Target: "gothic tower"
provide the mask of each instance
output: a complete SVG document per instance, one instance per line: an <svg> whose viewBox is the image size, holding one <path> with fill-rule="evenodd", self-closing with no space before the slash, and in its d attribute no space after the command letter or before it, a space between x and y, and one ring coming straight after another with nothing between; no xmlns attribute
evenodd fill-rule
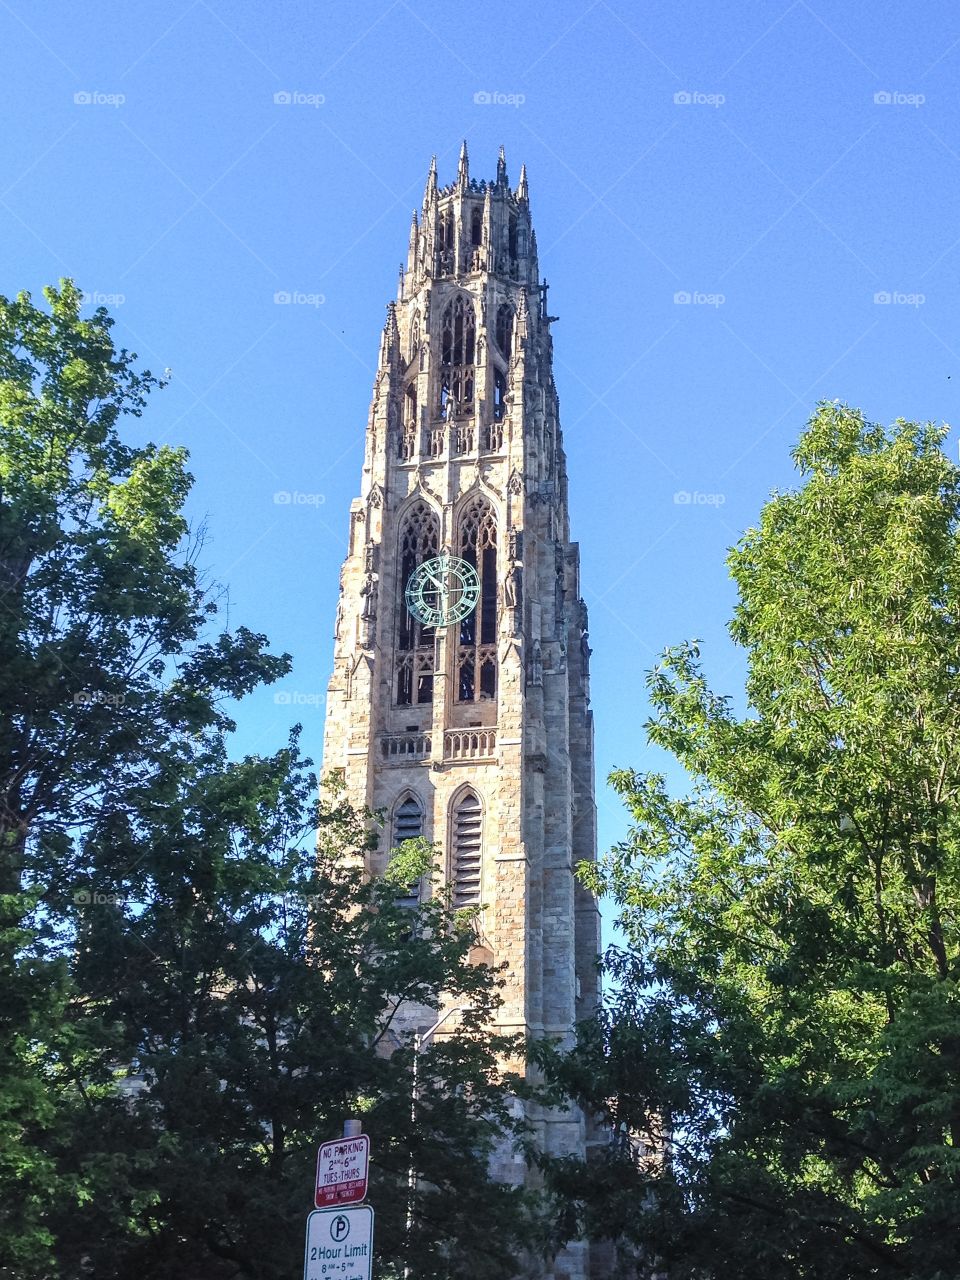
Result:
<svg viewBox="0 0 960 1280"><path fill-rule="evenodd" d="M351 505L348 555L343 563L324 745L324 771L340 770L351 803L386 812L385 830L370 870L382 871L392 846L420 833L438 845L456 905L482 905L480 959L508 964L501 1023L508 1030L562 1038L596 1006L599 919L596 901L574 878L574 866L596 854L592 712L589 708L587 614L579 593L579 555L569 535L566 467L559 424L546 285L540 279L525 168L511 188L502 148L494 181L471 180L465 143L455 183L441 188L432 162L419 218L414 212L397 301L388 306L368 424L359 496ZM404 592L417 567L444 552L468 562L475 572L476 607L457 624L430 626L412 613ZM535 1117L546 1151L584 1154L586 1125L580 1114L555 1112ZM555 1275L585 1276L585 1251L574 1248L557 1261ZM506 1160L499 1176L521 1176Z"/></svg>

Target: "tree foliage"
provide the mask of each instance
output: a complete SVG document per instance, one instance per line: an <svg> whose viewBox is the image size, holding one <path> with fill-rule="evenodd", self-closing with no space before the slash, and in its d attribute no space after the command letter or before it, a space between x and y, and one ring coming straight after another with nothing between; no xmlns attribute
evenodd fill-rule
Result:
<svg viewBox="0 0 960 1280"><path fill-rule="evenodd" d="M63 281L38 308L28 295L0 300L0 1069L0 1274L13 1280L285 1279L299 1269L318 1142L338 1134L345 1115L360 1114L374 1145L373 1190L381 1274L423 1277L507 1276L530 1221L526 1197L487 1176L488 1152L521 1136L498 1063L517 1046L485 1029L499 998L497 974L469 964L473 925L439 891L414 912L398 904L394 880L366 881L360 871L370 823L329 796L319 805L316 780L294 737L272 756L230 759L228 702L289 670L289 657L269 654L264 636L218 629L216 598L201 580L182 508L191 483L183 451L122 442L123 416L140 414L159 381L113 344L107 312L83 318L79 290ZM469 1009L454 1032L425 1046L419 1058L418 1123L411 1123L414 1045L399 1016L410 1011L430 1022L444 995ZM403 851L393 878L419 864L417 849ZM410 1164L424 1173L407 1203Z"/></svg>
<svg viewBox="0 0 960 1280"><path fill-rule="evenodd" d="M654 711L648 739L674 755L692 778L691 794L677 799L661 777L622 769L612 778L634 817L629 837L605 860L593 883L616 898L629 945L607 957L617 988L598 1026L585 1029L575 1056L551 1068L577 1095L609 1109L626 1132L662 1135L663 1159L647 1163L612 1152L588 1176L576 1226L621 1240L625 1275L730 1276L851 1280L868 1275L943 1280L960 1274L960 993L960 473L941 451L945 429L899 421L887 430L840 404L822 404L794 452L803 482L796 491L775 494L728 561L740 595L730 630L748 662L746 715L709 689L695 644L669 650L648 681ZM563 1163L554 1170L556 1186L575 1194L582 1171Z"/></svg>

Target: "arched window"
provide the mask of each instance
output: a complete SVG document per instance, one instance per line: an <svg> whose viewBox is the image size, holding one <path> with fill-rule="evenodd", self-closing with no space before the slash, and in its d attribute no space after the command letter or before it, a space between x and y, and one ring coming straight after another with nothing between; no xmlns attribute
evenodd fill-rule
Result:
<svg viewBox="0 0 960 1280"><path fill-rule="evenodd" d="M510 303L501 303L497 310L495 328L495 337L497 345L502 354L509 359L511 352L514 309Z"/></svg>
<svg viewBox="0 0 960 1280"><path fill-rule="evenodd" d="M477 570L481 584L480 598L476 609L461 622L458 649L457 700L461 702L489 701L495 698L497 689L497 543L496 518L488 502L478 495L467 507L460 518L459 554Z"/></svg>
<svg viewBox="0 0 960 1280"><path fill-rule="evenodd" d="M404 425L409 429L415 430L417 425L417 387L415 379L410 382L406 389L404 400L405 409L404 416Z"/></svg>
<svg viewBox="0 0 960 1280"><path fill-rule="evenodd" d="M473 246L480 246L482 242L483 219L482 210L478 207L473 210L471 221L471 242Z"/></svg>
<svg viewBox="0 0 960 1280"><path fill-rule="evenodd" d="M479 905L481 900L482 870L482 808L478 796L471 790L466 790L456 801L452 816L451 878L454 908L461 908Z"/></svg>
<svg viewBox="0 0 960 1280"><path fill-rule="evenodd" d="M452 407L455 412L472 407L474 392L474 371L476 340L476 327L474 307L470 299L461 292L446 308L441 319L441 373L438 394L438 407L441 413L447 413L449 399L453 401Z"/></svg>
<svg viewBox="0 0 960 1280"><path fill-rule="evenodd" d="M432 703L434 662L434 629L424 626L410 614L406 604L405 589L411 575L424 561L437 555L439 548L439 522L436 515L424 501L418 501L408 512L401 525L398 560L399 564L397 614L398 619L396 653L395 696L397 705Z"/></svg>
<svg viewBox="0 0 960 1280"><path fill-rule="evenodd" d="M423 835L423 807L412 794L408 793L394 811L391 849L395 849L405 841L418 838ZM397 904L412 909L418 906L420 898L420 880L413 880L406 888L406 892L398 893Z"/></svg>

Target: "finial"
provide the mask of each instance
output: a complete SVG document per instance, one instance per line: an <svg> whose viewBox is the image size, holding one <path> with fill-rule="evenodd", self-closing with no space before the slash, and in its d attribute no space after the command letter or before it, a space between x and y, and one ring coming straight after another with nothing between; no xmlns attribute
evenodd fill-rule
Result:
<svg viewBox="0 0 960 1280"><path fill-rule="evenodd" d="M516 196L518 200L529 200L529 194L526 170L525 164L522 164L520 174L519 184L516 191Z"/></svg>
<svg viewBox="0 0 960 1280"><path fill-rule="evenodd" d="M469 166L467 146L466 140L464 138L460 152L458 171L458 184L461 190L466 189L469 183Z"/></svg>
<svg viewBox="0 0 960 1280"><path fill-rule="evenodd" d="M507 177L504 145L500 145L498 154L497 171L497 176L496 180L498 186L507 185Z"/></svg>
<svg viewBox="0 0 960 1280"><path fill-rule="evenodd" d="M425 189L423 203L425 207L436 193L437 189L437 164L436 155L434 155L431 160L428 176Z"/></svg>

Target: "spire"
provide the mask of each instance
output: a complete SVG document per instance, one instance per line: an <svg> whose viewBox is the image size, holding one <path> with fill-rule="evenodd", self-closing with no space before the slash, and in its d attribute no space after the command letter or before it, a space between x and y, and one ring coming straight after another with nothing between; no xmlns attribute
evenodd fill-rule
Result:
<svg viewBox="0 0 960 1280"><path fill-rule="evenodd" d="M529 201L529 193L527 180L526 167L524 163L521 167L519 183L516 192L517 201Z"/></svg>
<svg viewBox="0 0 960 1280"><path fill-rule="evenodd" d="M430 201L437 194L437 167L436 154L431 159L430 167L424 193L423 204L425 209Z"/></svg>
<svg viewBox="0 0 960 1280"><path fill-rule="evenodd" d="M458 186L460 190L466 190L469 184L469 166L467 146L465 138L461 147L458 170Z"/></svg>
<svg viewBox="0 0 960 1280"><path fill-rule="evenodd" d="M503 144L499 148L497 167L497 175L496 180L497 186L506 186L508 182L505 157L505 150Z"/></svg>

